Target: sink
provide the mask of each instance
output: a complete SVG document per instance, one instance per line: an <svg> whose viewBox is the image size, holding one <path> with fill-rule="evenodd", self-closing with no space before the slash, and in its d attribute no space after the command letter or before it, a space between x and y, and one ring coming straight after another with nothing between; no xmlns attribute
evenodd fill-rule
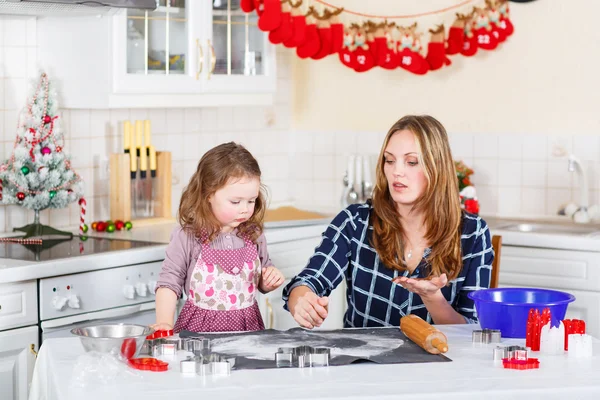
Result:
<svg viewBox="0 0 600 400"><path fill-rule="evenodd" d="M600 227L596 226L577 225L550 223L531 222L533 223L513 223L496 227L496 229L518 232L529 233L535 233L556 234L580 236L593 236L600 235Z"/></svg>

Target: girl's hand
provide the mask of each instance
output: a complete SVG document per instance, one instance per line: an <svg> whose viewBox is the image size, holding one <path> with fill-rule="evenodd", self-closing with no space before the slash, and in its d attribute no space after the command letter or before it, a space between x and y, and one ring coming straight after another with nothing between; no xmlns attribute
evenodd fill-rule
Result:
<svg viewBox="0 0 600 400"><path fill-rule="evenodd" d="M285 280L284 276L277 268L273 267L262 268L262 273L260 287L262 292L266 293L275 290L283 284Z"/></svg>
<svg viewBox="0 0 600 400"><path fill-rule="evenodd" d="M168 323L158 323L158 322L149 326L155 330L155 331L164 330L173 330L173 325Z"/></svg>
<svg viewBox="0 0 600 400"><path fill-rule="evenodd" d="M419 295L420 297L425 298L433 296L448 283L447 274L442 274L441 276L428 279L418 279L403 277L405 276L394 278L393 282L399 284L409 291Z"/></svg>

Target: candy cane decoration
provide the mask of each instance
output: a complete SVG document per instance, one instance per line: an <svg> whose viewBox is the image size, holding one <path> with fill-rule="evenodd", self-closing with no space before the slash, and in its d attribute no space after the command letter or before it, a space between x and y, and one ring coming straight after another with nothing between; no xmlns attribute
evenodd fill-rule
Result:
<svg viewBox="0 0 600 400"><path fill-rule="evenodd" d="M86 201L83 197L79 200L80 210L81 210L80 215L80 222L79 229L80 235L83 235L84 233L85 216L86 210Z"/></svg>

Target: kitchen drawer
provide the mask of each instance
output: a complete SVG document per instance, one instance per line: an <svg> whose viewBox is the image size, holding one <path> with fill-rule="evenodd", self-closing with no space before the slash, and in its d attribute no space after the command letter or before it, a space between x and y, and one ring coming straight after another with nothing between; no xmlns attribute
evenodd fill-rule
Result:
<svg viewBox="0 0 600 400"><path fill-rule="evenodd" d="M38 320L37 281L29 281L20 283L0 284L0 330L37 324Z"/></svg>
<svg viewBox="0 0 600 400"><path fill-rule="evenodd" d="M519 247L513 246L503 246L499 276L499 285L513 285L594 291L600 291L600 253L588 252Z"/></svg>

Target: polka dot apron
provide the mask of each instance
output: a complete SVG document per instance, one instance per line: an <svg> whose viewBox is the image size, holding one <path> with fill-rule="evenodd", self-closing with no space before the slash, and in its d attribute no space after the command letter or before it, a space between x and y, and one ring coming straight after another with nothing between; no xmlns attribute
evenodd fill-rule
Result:
<svg viewBox="0 0 600 400"><path fill-rule="evenodd" d="M175 332L183 330L198 332L254 331L264 329L264 325L256 299L256 293L261 274L261 264L256 245L250 240L244 237L245 247L238 249L230 250L212 249L205 236L201 237L202 247L190 280L188 291L188 298L178 318L174 328Z"/></svg>

